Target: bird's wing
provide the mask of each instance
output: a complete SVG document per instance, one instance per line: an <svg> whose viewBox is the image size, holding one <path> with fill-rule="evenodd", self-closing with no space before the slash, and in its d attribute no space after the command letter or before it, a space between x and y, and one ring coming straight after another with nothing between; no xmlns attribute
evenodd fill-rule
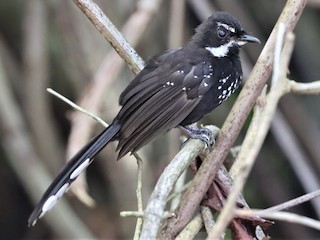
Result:
<svg viewBox="0 0 320 240"><path fill-rule="evenodd" d="M202 97L210 87L208 83L204 89L202 86L209 72L209 64L202 62L195 64L183 58L183 56L174 56L177 54L182 54L178 51L152 60L151 66L147 65L144 72L138 75L120 97L120 102L123 106L118 115L117 118L121 125L118 148L120 158L127 153L136 151L159 135L177 126L188 116L201 100ZM170 59L181 59L176 62Z"/></svg>

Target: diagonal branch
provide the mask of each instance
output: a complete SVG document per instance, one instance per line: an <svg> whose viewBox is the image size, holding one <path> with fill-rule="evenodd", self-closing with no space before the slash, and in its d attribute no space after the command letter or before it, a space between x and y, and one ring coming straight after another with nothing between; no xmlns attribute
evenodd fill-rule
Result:
<svg viewBox="0 0 320 240"><path fill-rule="evenodd" d="M194 179L191 187L185 193L179 206L176 211L177 218L172 218L162 232L162 237L169 239L173 238L185 225L190 220L193 215L195 210L198 206L213 180L217 171L227 155L229 150L232 146L242 127L247 117L255 103L270 75L272 66L273 57L273 51L275 44L278 26L278 24L276 24L254 68L224 124L219 135L213 150L207 157L203 163ZM285 24L287 31L292 31L296 25L299 18L307 2L306 0L300 1L288 0L277 22L282 22Z"/></svg>
<svg viewBox="0 0 320 240"><path fill-rule="evenodd" d="M91 0L73 0L79 8L88 18L98 30L106 39L113 47L117 52L127 63L130 68L134 73L138 73L144 66L144 62L119 31L112 23L109 18L105 15L98 5Z"/></svg>
<svg viewBox="0 0 320 240"><path fill-rule="evenodd" d="M286 78L285 77L287 69L291 56L294 44L293 43L294 38L292 33L288 33L286 39L286 44L281 54L281 59L279 53L279 64L273 68L278 68L278 70L274 72L273 81L274 84L271 88L271 90L266 99L267 105L262 109L257 107L258 112L254 115L258 115L258 119L254 117L250 126L237 160L241 166L238 175L235 180L234 185L228 198L228 200L219 217L215 228L209 235L209 239L216 239L223 234L225 229L234 216L235 203L238 196L241 192L259 151L269 130L271 122L277 107L278 102L284 92ZM281 29L279 26L279 33Z"/></svg>

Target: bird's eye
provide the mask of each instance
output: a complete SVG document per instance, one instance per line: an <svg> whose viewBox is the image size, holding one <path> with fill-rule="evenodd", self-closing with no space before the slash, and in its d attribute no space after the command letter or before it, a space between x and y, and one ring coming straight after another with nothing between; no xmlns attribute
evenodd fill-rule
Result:
<svg viewBox="0 0 320 240"><path fill-rule="evenodd" d="M224 38L228 35L227 34L226 30L222 28L218 28L217 33L220 38Z"/></svg>

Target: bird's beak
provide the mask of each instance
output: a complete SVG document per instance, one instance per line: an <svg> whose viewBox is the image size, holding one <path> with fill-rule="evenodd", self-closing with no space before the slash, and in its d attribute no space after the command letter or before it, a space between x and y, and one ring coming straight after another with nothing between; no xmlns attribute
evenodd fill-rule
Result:
<svg viewBox="0 0 320 240"><path fill-rule="evenodd" d="M260 40L257 38L251 35L247 34L243 34L242 36L238 38L238 41L249 42L255 42L260 44Z"/></svg>

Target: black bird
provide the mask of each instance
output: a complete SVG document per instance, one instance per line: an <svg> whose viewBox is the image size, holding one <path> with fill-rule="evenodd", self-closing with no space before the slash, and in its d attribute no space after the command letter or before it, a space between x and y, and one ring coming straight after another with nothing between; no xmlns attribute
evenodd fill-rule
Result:
<svg viewBox="0 0 320 240"><path fill-rule="evenodd" d="M178 126L185 130L191 137L209 140L205 135L206 131L195 129L192 124L201 119L228 98L239 86L242 80L242 70L239 55L239 48L248 42L260 42L257 38L248 34L234 17L225 12L217 12L196 28L196 32L189 43L185 47L166 51L152 58L122 93L119 99L119 103L122 107L118 114L114 119L111 125L94 138L75 155L65 166L47 190L29 218L28 226L35 225L36 221L55 205L58 200L68 189L70 185L90 164L97 153L112 141L119 141L117 149L119 152L118 159L130 152L135 152L159 135L173 128Z"/></svg>

